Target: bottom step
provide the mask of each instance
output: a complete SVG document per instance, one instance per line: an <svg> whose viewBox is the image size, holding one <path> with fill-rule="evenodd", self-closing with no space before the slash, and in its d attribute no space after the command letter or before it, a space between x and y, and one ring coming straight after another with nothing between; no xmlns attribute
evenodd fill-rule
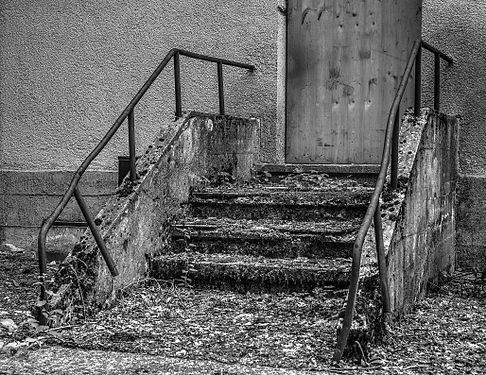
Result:
<svg viewBox="0 0 486 375"><path fill-rule="evenodd" d="M315 288L347 288L349 281L349 275L351 267L351 260L339 258L314 260L306 258L284 259L275 259L238 255L186 253L159 256L151 260L151 277L164 280L180 279L186 271L194 286L209 286L243 292L268 290L275 291L309 291Z"/></svg>

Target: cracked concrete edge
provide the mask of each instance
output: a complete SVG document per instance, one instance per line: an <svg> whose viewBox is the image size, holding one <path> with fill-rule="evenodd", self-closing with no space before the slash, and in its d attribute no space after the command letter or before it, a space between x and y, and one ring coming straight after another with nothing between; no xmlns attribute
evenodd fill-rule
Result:
<svg viewBox="0 0 486 375"><path fill-rule="evenodd" d="M251 161L255 159L258 146L258 132L260 124L258 120L191 112L163 129L144 153L137 161L137 174L141 177L132 183L127 177L96 217L95 222L120 272L119 276L113 278L98 252L96 243L87 230L61 267L61 276L58 280L58 290L62 290L63 294L57 297L54 304L66 309L73 307L77 292L74 287L66 288L62 285L80 284L83 293L82 304L89 306L96 310L111 303L116 297L118 291L147 275L147 256L166 247L168 242L167 228L172 218L184 211L180 203L187 201L191 187L207 175L219 169L230 168L239 176L250 175ZM71 275L70 269L77 269L77 274Z"/></svg>
<svg viewBox="0 0 486 375"><path fill-rule="evenodd" d="M409 122L400 136L399 163L400 161L399 178L404 182L398 191L389 195L389 211L385 214L383 219L385 246L387 253L387 270L392 303L393 316L400 316L409 311L422 296L430 280L438 277L440 272L448 271L454 268L455 254L454 242L455 232L455 189L457 178L458 118L431 111L426 111L416 123Z"/></svg>

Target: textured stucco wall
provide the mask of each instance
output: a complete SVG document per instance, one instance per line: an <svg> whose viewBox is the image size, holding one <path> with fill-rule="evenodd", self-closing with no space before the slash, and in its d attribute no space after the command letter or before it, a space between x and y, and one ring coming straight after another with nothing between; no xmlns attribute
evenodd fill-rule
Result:
<svg viewBox="0 0 486 375"><path fill-rule="evenodd" d="M258 70L253 74L234 68L224 68L227 114L261 117L263 134L275 135L277 88L277 45L278 13L275 0L195 0L191 1L93 0L49 0L40 2L33 0L3 0L0 4L0 169L47 169L74 170L96 144L160 61L171 48L178 47L197 52L255 64ZM136 111L136 132L139 152L145 148L162 122L174 114L173 73L171 63L157 83L142 101ZM216 65L181 58L183 83L183 107L188 110L217 111ZM93 164L93 169L114 169L117 155L126 154L126 128ZM264 148L264 159L275 154L275 137L268 136Z"/></svg>
<svg viewBox="0 0 486 375"><path fill-rule="evenodd" d="M469 0L423 0L423 38L436 47L453 57L454 63L452 68L446 70L444 63L442 84L441 111L448 114L457 114L461 116L460 147L460 165L462 174L486 175L486 76L485 72L486 52L486 0L473 1ZM424 94L424 104L433 104L426 90ZM424 80L430 88L432 81L431 74L426 74ZM429 70L424 66L424 74Z"/></svg>
<svg viewBox="0 0 486 375"><path fill-rule="evenodd" d="M454 66L444 71L442 82L441 112L461 115L461 123L459 147L461 176L458 187L457 228L457 242L458 262L461 267L481 266L486 256L486 248L484 244L484 234L486 230L486 218L483 210L486 199L486 76L486 0L473 1L467 0L424 0L423 9L423 38L454 58ZM431 104L431 94L432 80L430 58L428 64L424 68L424 78L429 88L424 93L424 104Z"/></svg>

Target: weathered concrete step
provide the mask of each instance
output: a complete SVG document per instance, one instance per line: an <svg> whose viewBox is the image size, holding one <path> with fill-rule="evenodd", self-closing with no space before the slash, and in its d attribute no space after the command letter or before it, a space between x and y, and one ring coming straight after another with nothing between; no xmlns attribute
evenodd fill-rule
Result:
<svg viewBox="0 0 486 375"><path fill-rule="evenodd" d="M297 164L293 163L291 164L257 164L254 166L257 171L264 171L272 173L286 174L307 172L313 172L324 173L330 175L348 175L352 174L355 178L358 176L376 176L379 174L380 166L379 164L304 164Z"/></svg>
<svg viewBox="0 0 486 375"><path fill-rule="evenodd" d="M326 204L331 205L364 204L368 203L374 189L373 187L359 185L341 185L337 183L328 185L321 187L301 187L299 188L282 184L260 185L262 184L242 186L234 185L215 187L207 187L197 190L192 193L192 198L207 199L214 199L234 201L237 198L249 203L254 202L266 202L302 204Z"/></svg>
<svg viewBox="0 0 486 375"><path fill-rule="evenodd" d="M267 202L261 201L251 201L237 198L232 201L225 199L197 199L191 199L189 213L193 216L197 216L203 218L212 217L240 219L250 219L255 220L269 218L267 219L297 221L319 221L331 218L336 218L344 220L349 219L362 218L366 211L367 206L364 204L349 204L345 206L324 204L298 203Z"/></svg>
<svg viewBox="0 0 486 375"><path fill-rule="evenodd" d="M295 222L264 220L239 220L210 218L206 219L189 218L173 226L172 237L174 241L172 251L183 252L188 249L204 253L219 253L261 256L272 258L282 257L287 258L307 257L312 258L339 257L351 257L353 243L361 220L329 220L318 222Z"/></svg>
<svg viewBox="0 0 486 375"><path fill-rule="evenodd" d="M297 189L281 185L272 186L208 188L193 193L190 199L190 212L192 216L207 217L221 217L253 219L271 218L277 220L318 221L329 218L340 218L345 219L362 217L365 212L373 190L372 188L362 186L344 187Z"/></svg>
<svg viewBox="0 0 486 375"><path fill-rule="evenodd" d="M239 255L187 253L162 255L152 259L150 263L151 277L164 280L181 279L186 273L191 285L199 287L214 287L242 292L253 291L309 291L317 287L327 289L347 287L351 264L351 260L338 258L334 259L318 260L305 258L289 259L273 259Z"/></svg>

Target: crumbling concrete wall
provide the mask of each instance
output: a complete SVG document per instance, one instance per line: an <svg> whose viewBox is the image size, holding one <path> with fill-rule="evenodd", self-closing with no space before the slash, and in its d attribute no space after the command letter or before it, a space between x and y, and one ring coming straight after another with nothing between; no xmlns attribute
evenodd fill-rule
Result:
<svg viewBox="0 0 486 375"><path fill-rule="evenodd" d="M133 184L126 180L98 214L95 220L120 273L118 277L112 278L92 238L88 232L61 267L57 283L58 292L53 303L65 308L67 320L75 314L81 300L87 309L95 310L114 299L118 291L144 278L148 269L147 258L150 254L166 251L171 220L184 213L183 203L188 200L191 187L205 182L209 176L222 171L233 174L237 179L249 179L250 169L257 155L259 138L259 120L225 116L196 114L191 113L163 130L137 162L137 169L140 179ZM82 300L79 295L80 291L84 294Z"/></svg>
<svg viewBox="0 0 486 375"><path fill-rule="evenodd" d="M441 271L452 271L455 265L455 212L457 164L458 122L456 118L436 113L430 113L421 135L420 142L407 183L403 202L395 222L393 233L387 255L387 274L391 299L392 310L396 316L408 312L422 296L429 281L437 278Z"/></svg>

